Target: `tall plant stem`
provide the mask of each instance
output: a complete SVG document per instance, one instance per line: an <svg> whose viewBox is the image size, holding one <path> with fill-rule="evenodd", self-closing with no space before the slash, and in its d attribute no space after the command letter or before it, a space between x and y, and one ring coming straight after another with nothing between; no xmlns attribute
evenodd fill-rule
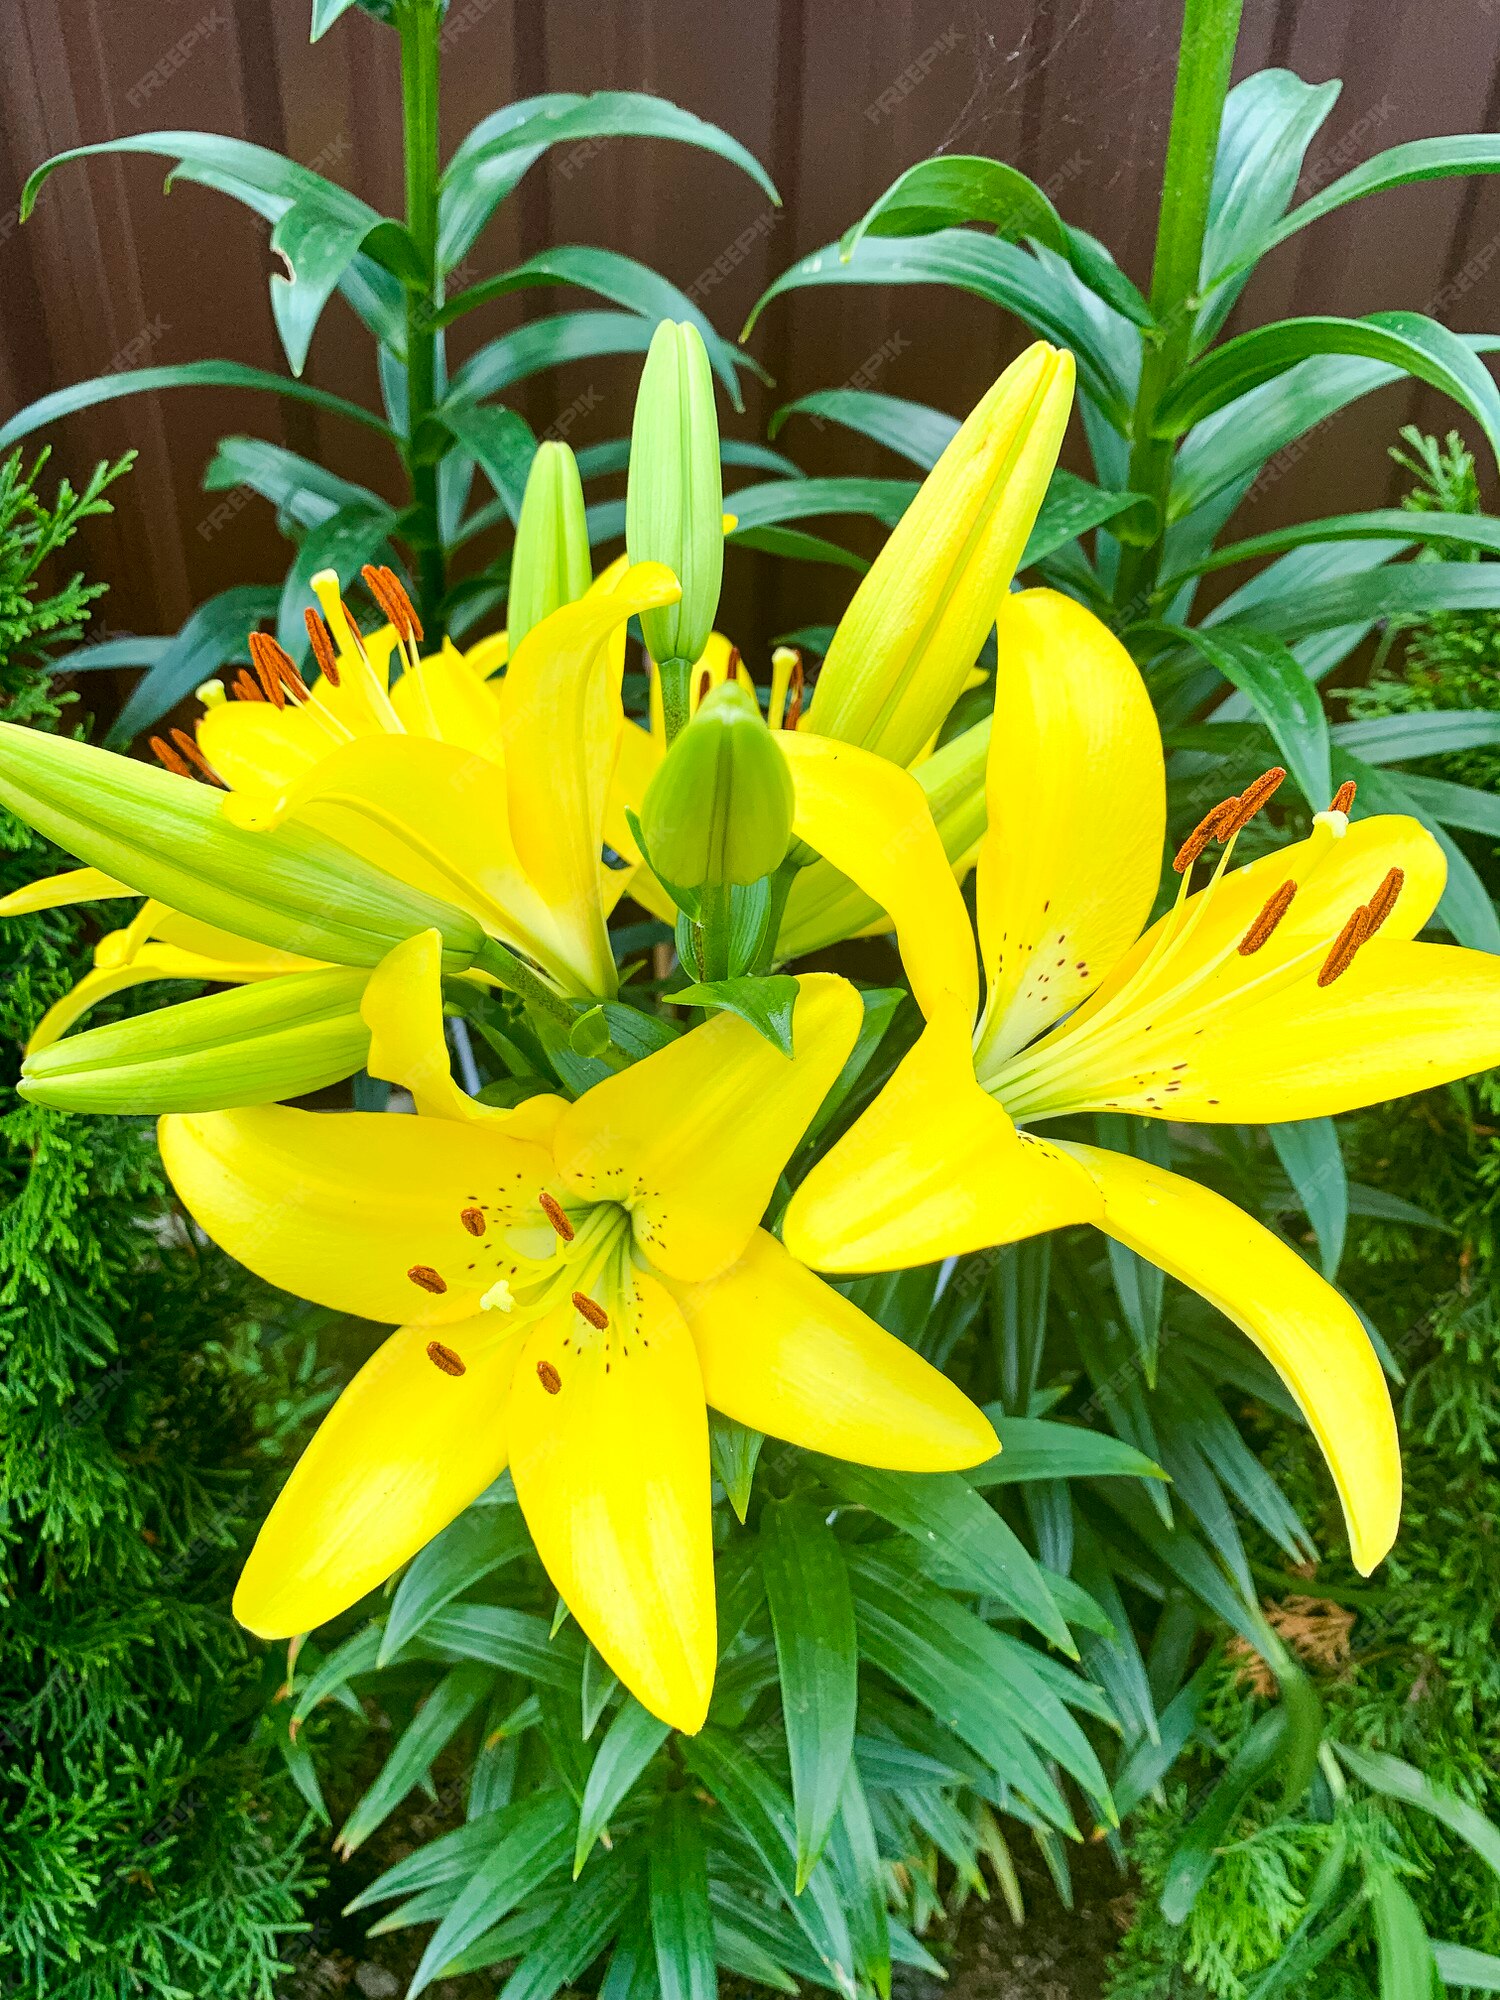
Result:
<svg viewBox="0 0 1500 2000"><path fill-rule="evenodd" d="M421 257L427 281L421 291L408 290L406 298L407 375L407 450L413 497L422 525L423 542L418 549L420 611L429 639L441 637L440 607L446 586L445 559L438 528L438 487L436 462L420 463L413 448L422 424L436 403L438 335L434 322L441 304L442 282L437 264L439 156L439 8L435 0L397 0L396 23L400 34L407 227Z"/></svg>
<svg viewBox="0 0 1500 2000"><path fill-rule="evenodd" d="M1132 490L1149 495L1157 503L1162 530L1150 545L1124 549L1115 592L1116 607L1130 618L1142 616L1158 576L1175 453L1172 441L1151 435L1160 399L1190 359L1215 158L1244 0L1186 0L1154 256L1150 302L1158 326L1148 337L1133 414L1129 483Z"/></svg>

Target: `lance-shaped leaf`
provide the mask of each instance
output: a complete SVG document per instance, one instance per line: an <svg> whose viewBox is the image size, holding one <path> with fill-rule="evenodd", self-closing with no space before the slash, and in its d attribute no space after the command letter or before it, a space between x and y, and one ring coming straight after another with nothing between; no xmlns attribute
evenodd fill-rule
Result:
<svg viewBox="0 0 1500 2000"><path fill-rule="evenodd" d="M71 739L0 723L0 799L30 825L75 857L169 907L256 942L345 965L373 965L404 938L435 928L443 940L445 970L461 971L476 961L486 940L472 918L380 872L321 834L292 823L267 833L245 832L221 816L222 793L196 782Z"/></svg>
<svg viewBox="0 0 1500 2000"><path fill-rule="evenodd" d="M690 1793L680 1790L667 1796L650 1830L650 1910L660 2000L715 2000L717 1989L713 1920L709 1902L706 1847L701 1807Z"/></svg>
<svg viewBox="0 0 1500 2000"><path fill-rule="evenodd" d="M593 1846L671 1732L670 1727L641 1706L629 1695L602 1739L587 1776L580 1809L572 1871L577 1879Z"/></svg>
<svg viewBox="0 0 1500 2000"><path fill-rule="evenodd" d="M314 528L341 508L361 502L373 508L383 504L376 493L283 446L253 436L231 435L220 438L203 479L204 491L231 491L246 486L272 503L281 517L301 528Z"/></svg>
<svg viewBox="0 0 1500 2000"><path fill-rule="evenodd" d="M369 1031L358 1012L367 977L362 971L294 972L93 1029L33 1052L23 1064L18 1093L33 1101L77 1112L152 1114L226 1109L294 1098L343 1080L363 1067L369 1050Z"/></svg>
<svg viewBox="0 0 1500 2000"><path fill-rule="evenodd" d="M304 614L314 599L311 579L326 569L336 573L341 589L349 589L365 564L380 560L388 553L388 540L396 525L396 511L378 499L367 502L359 499L339 509L305 535L283 582L277 607L277 640L298 664L306 660L311 649Z"/></svg>
<svg viewBox="0 0 1500 2000"><path fill-rule="evenodd" d="M1199 628L1169 628L1179 639L1198 650L1249 702L1266 725L1310 808L1322 812L1332 795L1331 753L1327 718L1316 688L1291 650L1279 639L1237 626L1210 631Z"/></svg>
<svg viewBox="0 0 1500 2000"><path fill-rule="evenodd" d="M158 642L161 650L147 663L149 670L130 693L107 738L111 748L121 746L153 723L226 664L248 659L246 634L274 609L275 592L262 585L233 586L197 607L173 638ZM79 667L124 664L123 659L74 657L55 662L56 671L77 671ZM107 642L98 653L129 648L129 642Z"/></svg>
<svg viewBox="0 0 1500 2000"><path fill-rule="evenodd" d="M777 409L770 421L767 433L774 439L788 418L805 414L820 431L827 422L837 423L890 448L925 471L930 470L959 429L958 420L939 410L879 392L853 389L815 391Z"/></svg>
<svg viewBox="0 0 1500 2000"><path fill-rule="evenodd" d="M408 1793L428 1776L431 1766L493 1686L496 1677L492 1669L473 1663L456 1665L437 1683L391 1750L374 1781L358 1801L339 1833L335 1848L346 1858L378 1828Z"/></svg>
<svg viewBox="0 0 1500 2000"><path fill-rule="evenodd" d="M469 1587L533 1548L518 1505L494 1506L476 1503L461 1514L416 1556L398 1584L385 1624L377 1664L385 1667L407 1642L434 1616Z"/></svg>

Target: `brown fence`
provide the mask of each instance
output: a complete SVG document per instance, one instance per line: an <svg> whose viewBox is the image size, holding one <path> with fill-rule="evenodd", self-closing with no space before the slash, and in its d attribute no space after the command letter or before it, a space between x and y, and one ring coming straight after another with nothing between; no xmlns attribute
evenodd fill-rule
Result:
<svg viewBox="0 0 1500 2000"><path fill-rule="evenodd" d="M1014 161L1047 187L1066 216L1106 239L1136 280L1145 281L1181 0L518 0L451 0L444 75L446 145L502 101L550 89L634 88L663 94L728 128L767 164L786 201L780 211L728 164L666 142L619 140L551 155L477 245L471 277L501 270L550 242L602 243L645 260L697 292L720 328L733 332L765 284L797 256L834 238L905 165L936 149L987 152ZM0 92L0 409L106 370L217 355L280 368L266 293L271 254L259 223L226 198L189 185L161 198L162 162L108 159L69 167L47 187L33 222L18 227L18 188L33 163L70 145L152 127L209 127L289 152L394 213L400 201L399 105L393 36L357 12L308 49L308 0L7 0ZM286 553L263 502L220 514L198 484L218 434L238 430L278 439L377 487L390 485L378 442L340 422L254 394L190 390L111 404L55 427L56 464L74 473L130 445L142 455L116 518L92 535L86 558L110 583L108 630L169 631L198 599L232 582L277 577ZM1429 133L1495 127L1500 111L1500 0L1248 0L1238 71L1280 62L1313 79L1342 76L1346 89L1309 157L1305 187L1321 185L1376 149ZM1424 307L1466 332L1500 325L1500 183L1419 185L1339 213L1276 253L1245 302L1256 315ZM730 428L757 437L778 401L854 378L960 412L1021 342L1017 328L990 307L947 291L809 291L772 306L751 343L776 380ZM1256 502L1256 524L1383 501L1393 488L1385 450L1400 422L1450 420L1436 398L1393 389L1352 408ZM728 622L750 642L834 609L840 577L742 554L730 566ZM578 443L627 430L634 362L585 363L531 385L525 413L540 427L573 408ZM336 301L315 338L308 379L368 400L376 393L368 341ZM899 469L845 434L801 423L783 434L787 448L813 471ZM539 290L490 306L461 325L457 354L522 320L589 300Z"/></svg>

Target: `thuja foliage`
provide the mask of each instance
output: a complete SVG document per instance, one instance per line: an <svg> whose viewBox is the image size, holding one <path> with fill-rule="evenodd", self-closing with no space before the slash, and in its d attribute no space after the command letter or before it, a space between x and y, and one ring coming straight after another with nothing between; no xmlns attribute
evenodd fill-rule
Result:
<svg viewBox="0 0 1500 2000"><path fill-rule="evenodd" d="M279 1945L298 1918L300 1802L247 1751L263 1665L225 1610L242 1529L264 1506L265 1476L250 1412L255 1386L224 1345L252 1308L248 1284L232 1264L174 1229L150 1132L136 1121L66 1118L22 1103L0 1120L0 1825L0 1990L63 2000L271 1993ZM0 685L6 718L66 729L68 701L49 677L48 650L73 638L101 587L76 578L50 590L39 574L87 516L109 510L106 491L125 464L100 469L80 493L62 483L49 503L16 453L0 469ZM0 924L0 1039L11 1084L19 1049L43 1008L74 981L86 960L78 913L62 910ZM49 865L45 844L6 814L0 824L0 889L12 890Z"/></svg>
<svg viewBox="0 0 1500 2000"><path fill-rule="evenodd" d="M1168 1923L1157 1900L1202 1788L1232 1760L1266 1710L1262 1679L1243 1656L1220 1663L1210 1710L1214 1734L1135 1828L1130 1850L1147 1892L1114 1972L1113 2000L1175 1995L1336 2000L1369 1994L1390 1971L1394 1942L1362 1924L1345 1922L1354 1878L1389 1869L1413 1904L1447 1986L1489 1991L1500 1956L1500 1843L1461 1808L1500 1817L1500 1675L1493 1638L1500 1619L1500 1285L1493 1254L1500 1193L1500 1091L1492 1075L1344 1122L1350 1173L1401 1196L1353 1216L1344 1280L1386 1338L1404 1378L1399 1400L1406 1484L1402 1534L1378 1577L1363 1587L1335 1562L1299 1578L1266 1553L1261 1572L1273 1618L1314 1671L1325 1702L1330 1740L1355 1750L1348 1790L1326 1785L1296 1814L1275 1820L1251 1808L1230 1830L1223 1858L1184 1924ZM1388 634L1369 684L1350 695L1360 717L1500 708L1500 617L1453 610ZM1472 457L1456 434L1444 442L1408 429L1396 458L1417 480L1406 507L1482 513ZM1302 1431L1272 1423L1262 1436L1268 1459L1298 1503L1317 1511L1318 1470ZM1495 787L1496 752L1479 744L1427 761L1435 781ZM1394 1800L1361 1786L1359 1754L1373 1752L1421 1771ZM1500 888L1495 827L1468 835L1468 852L1489 891ZM1362 1767L1389 1778L1389 1764Z"/></svg>

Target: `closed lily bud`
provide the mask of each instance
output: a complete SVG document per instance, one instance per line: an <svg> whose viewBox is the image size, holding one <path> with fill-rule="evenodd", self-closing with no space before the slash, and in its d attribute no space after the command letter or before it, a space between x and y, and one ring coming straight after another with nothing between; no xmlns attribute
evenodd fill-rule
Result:
<svg viewBox="0 0 1500 2000"><path fill-rule="evenodd" d="M655 662L697 662L708 645L718 607L723 569L723 510L718 428L711 367L701 335L692 324L663 321L656 329L645 363L635 408L626 506L626 539L630 562L657 561L671 569L682 584L678 602L640 615L645 644Z"/></svg>
<svg viewBox="0 0 1500 2000"><path fill-rule="evenodd" d="M1054 470L1072 403L1075 370L1072 355L1038 341L1007 369L969 416L927 477L860 585L834 635L803 726L819 734L859 745L907 767L938 730L954 703L1006 596Z"/></svg>
<svg viewBox="0 0 1500 2000"><path fill-rule="evenodd" d="M640 818L650 861L665 883L695 890L707 886L748 885L771 873L785 856L791 838L794 790L788 765L753 696L736 682L727 682L709 692L650 780Z"/></svg>
<svg viewBox="0 0 1500 2000"><path fill-rule="evenodd" d="M227 1109L282 1101L337 1083L364 1067L371 1034L359 1011L368 976L364 972L339 969L289 974L203 997L66 1038L32 1054L23 1065L18 1093L38 1103L72 1112L153 1114Z"/></svg>
<svg viewBox="0 0 1500 2000"><path fill-rule="evenodd" d="M315 830L292 823L267 832L249 832L230 823L219 810L224 794L190 779L78 741L0 722L0 802L62 849L140 893L243 938L337 964L371 967L402 939L435 927L443 937L445 970L466 970L485 949L486 935L471 916L391 877Z"/></svg>
<svg viewBox="0 0 1500 2000"><path fill-rule="evenodd" d="M506 629L512 657L524 637L549 614L585 596L593 577L582 484L574 454L565 443L546 441L539 445L528 476L516 531L509 585Z"/></svg>

